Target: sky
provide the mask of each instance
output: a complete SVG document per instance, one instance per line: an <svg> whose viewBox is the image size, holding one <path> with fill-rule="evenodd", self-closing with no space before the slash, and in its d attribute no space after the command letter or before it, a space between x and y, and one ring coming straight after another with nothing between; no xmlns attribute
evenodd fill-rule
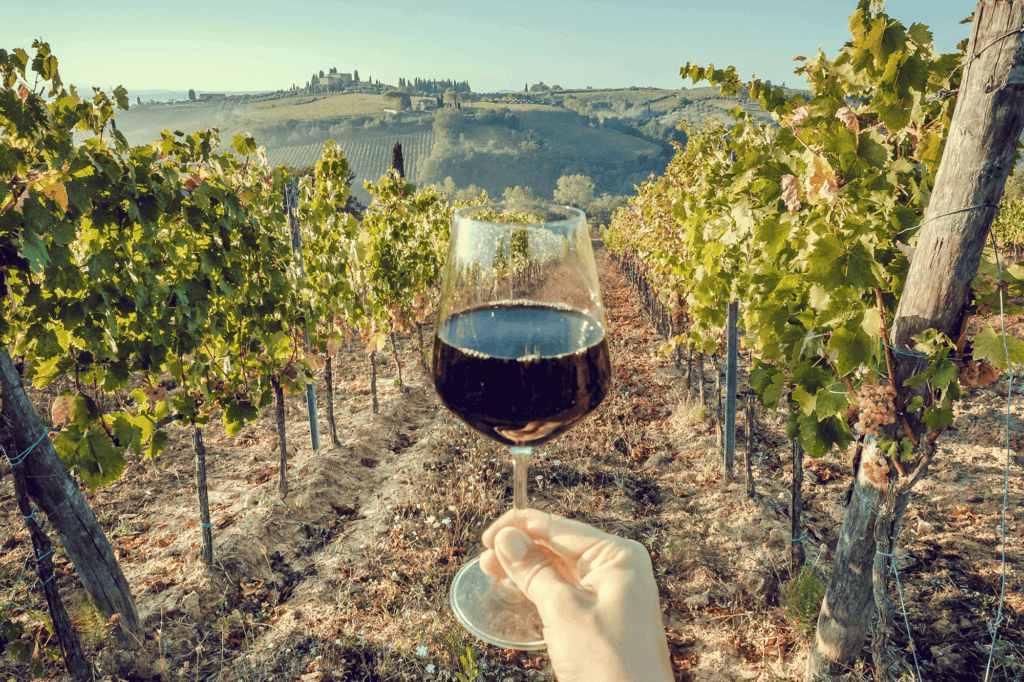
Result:
<svg viewBox="0 0 1024 682"><path fill-rule="evenodd" d="M396 85L399 78L468 80L474 92L516 91L538 82L570 88L694 87L678 75L687 60L700 65L736 66L744 80L753 75L792 87L803 87L802 79L793 74L795 55L813 56L820 46L830 57L849 39L848 17L856 8L856 0L639 0L511 0L435 1L427 0L288 0L178 0L174 2L89 0L0 0L0 48L29 47L36 37L50 43L65 83L136 90L261 91L303 86L314 72L331 68ZM922 22L932 30L938 52L953 52L958 41L969 36L969 26L957 23L972 12L976 3L960 0L888 0L886 12L906 25Z"/></svg>

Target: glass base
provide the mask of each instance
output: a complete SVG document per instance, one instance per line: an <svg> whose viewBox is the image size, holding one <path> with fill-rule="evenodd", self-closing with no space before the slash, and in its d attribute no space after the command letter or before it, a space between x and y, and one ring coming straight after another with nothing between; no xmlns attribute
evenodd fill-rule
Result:
<svg viewBox="0 0 1024 682"><path fill-rule="evenodd" d="M454 578L449 596L451 606L459 622L471 633L487 643L503 648L521 650L537 650L547 648L542 633L542 623L536 608L522 592L508 579L498 581L482 571L477 557L462 567Z"/></svg>

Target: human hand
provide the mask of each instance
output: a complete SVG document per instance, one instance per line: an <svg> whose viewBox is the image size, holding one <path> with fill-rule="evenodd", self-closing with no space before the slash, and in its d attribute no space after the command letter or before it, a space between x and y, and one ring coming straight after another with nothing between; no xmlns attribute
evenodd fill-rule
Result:
<svg viewBox="0 0 1024 682"><path fill-rule="evenodd" d="M483 543L488 549L479 559L483 571L497 579L510 578L538 609L552 666L559 682L670 682L673 677L650 556L645 548L637 542L610 535L588 525L532 509L508 511L484 532Z"/></svg>

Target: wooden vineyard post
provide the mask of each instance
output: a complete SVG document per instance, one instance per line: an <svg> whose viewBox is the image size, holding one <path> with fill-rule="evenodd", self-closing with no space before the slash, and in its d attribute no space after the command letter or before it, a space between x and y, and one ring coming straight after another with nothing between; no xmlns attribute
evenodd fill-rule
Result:
<svg viewBox="0 0 1024 682"><path fill-rule="evenodd" d="M297 181L293 178L290 184L286 186L284 191L285 201L285 207L291 233L291 242L292 250L297 259L300 279L305 277L302 251L302 240L300 226L296 212L298 205L298 192ZM311 449L315 452L320 449L319 425L315 382L311 382L306 385L307 410L310 428ZM304 340L307 350L311 347L310 335L308 329L304 333Z"/></svg>
<svg viewBox="0 0 1024 682"><path fill-rule="evenodd" d="M686 390L687 400L692 396L692 383L693 361L693 351L692 347L687 347L686 378Z"/></svg>
<svg viewBox="0 0 1024 682"><path fill-rule="evenodd" d="M21 378L6 350L0 356L0 391L2 398L0 414L11 435L10 441L21 458L29 496L46 515L60 537L66 553L75 565L77 576L108 617L119 616L118 626L114 631L120 647L136 650L142 634L135 604L130 588L104 533L78 487L71 479L49 439L45 438L45 430L23 387Z"/></svg>
<svg viewBox="0 0 1024 682"><path fill-rule="evenodd" d="M430 371L427 364L427 359L423 336L423 328L422 323L418 322L416 324L418 336L419 344L418 352L420 356L421 365L424 372L429 375Z"/></svg>
<svg viewBox="0 0 1024 682"><path fill-rule="evenodd" d="M280 453L279 462L279 493L282 498L286 497L288 492L288 485L286 477L287 457L287 440L285 424L285 410L283 389L278 379L272 377L271 380L275 395L275 412L278 435L278 441Z"/></svg>
<svg viewBox="0 0 1024 682"><path fill-rule="evenodd" d="M203 562L208 566L213 566L212 528L208 498L208 487L206 469L206 450L203 440L202 428L195 427L192 436L193 448L196 461L196 480L200 512L202 543L202 552Z"/></svg>
<svg viewBox="0 0 1024 682"><path fill-rule="evenodd" d="M369 356L371 367L371 391L373 410L374 415L379 413L379 406L377 394L377 381L376 358L375 359L376 351L371 351Z"/></svg>
<svg viewBox="0 0 1024 682"><path fill-rule="evenodd" d="M802 465L804 450L795 439L792 443L792 462L793 472L791 496L791 541L790 545L791 565L791 575L795 577L805 563L805 552L803 547L802 514L802 493L803 469Z"/></svg>
<svg viewBox="0 0 1024 682"><path fill-rule="evenodd" d="M698 373L697 378L700 405L705 406L706 404L705 388L704 383L704 354L702 351L697 353L697 369Z"/></svg>
<svg viewBox="0 0 1024 682"><path fill-rule="evenodd" d="M711 358L715 373L715 386L714 390L716 433L717 446L722 452L724 458L724 430L723 426L724 416L723 404L721 390L721 372L713 355ZM731 477L732 472L731 467L723 470L727 477Z"/></svg>
<svg viewBox="0 0 1024 682"><path fill-rule="evenodd" d="M13 473L15 492L19 509L24 518L32 542L38 579L44 590L54 631L57 637L68 673L77 682L87 682L93 680L92 670L82 651L79 640L59 594L58 585L54 582L53 547L47 535L43 533L35 519L35 511L29 503L24 467L20 464L13 467Z"/></svg>
<svg viewBox="0 0 1024 682"><path fill-rule="evenodd" d="M912 337L931 328L957 340L969 311L971 287L1008 174L1012 167L1016 144L1024 126L1024 3L1020 0L982 0L977 5L962 71L962 78L944 152L893 323L891 341L895 357L892 384L898 388L897 406L907 404L915 392L903 382L923 369L928 361L908 353L914 346ZM857 461L853 493L845 513L829 583L809 657L806 675L807 681L842 666L860 654L875 610L872 575L876 555L875 518L885 491L866 481L860 457ZM896 498L885 510L892 515L889 536L894 546L913 484L925 475L934 450L934 438L920 422L919 413L901 415L900 431L917 443L914 462L908 464Z"/></svg>
<svg viewBox="0 0 1024 682"><path fill-rule="evenodd" d="M726 396L724 420L722 424L724 431L724 463L727 478L732 478L734 474L734 469L736 434L737 378L738 370L738 300L730 303L728 313L726 367Z"/></svg>
<svg viewBox="0 0 1024 682"><path fill-rule="evenodd" d="M333 386L332 357L329 355L326 360L325 367L325 376L327 419L333 446L338 447L340 444L337 434L337 430L334 412L333 395Z"/></svg>
<svg viewBox="0 0 1024 682"><path fill-rule="evenodd" d="M401 390L403 387L402 374L401 367L395 334L392 330L389 334L392 345L397 372L398 377L399 387Z"/></svg>

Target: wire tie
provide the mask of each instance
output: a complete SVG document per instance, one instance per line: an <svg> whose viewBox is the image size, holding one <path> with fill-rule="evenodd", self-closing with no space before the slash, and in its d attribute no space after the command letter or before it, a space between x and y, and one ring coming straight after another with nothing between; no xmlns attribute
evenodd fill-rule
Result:
<svg viewBox="0 0 1024 682"><path fill-rule="evenodd" d="M48 551L43 554L34 558L37 564L42 560L54 552L54 550L52 546Z"/></svg>
<svg viewBox="0 0 1024 682"><path fill-rule="evenodd" d="M203 523L201 524L202 528L207 529L212 527L212 523L206 522L208 523Z"/></svg>
<svg viewBox="0 0 1024 682"><path fill-rule="evenodd" d="M27 520L31 519L37 523L38 525L39 521L35 518L36 509L33 508L31 513L27 516L23 516L23 519L27 521Z"/></svg>
<svg viewBox="0 0 1024 682"><path fill-rule="evenodd" d="M876 548L876 554L885 557L891 558L894 556L891 554L887 554L880 551L879 552ZM893 561L894 566L895 565L895 561Z"/></svg>
<svg viewBox="0 0 1024 682"><path fill-rule="evenodd" d="M991 207L998 209L998 205L993 203L983 203L964 208L951 211L927 218L916 225L909 227L896 233L898 235L922 226L926 223L939 218L944 217L958 213L970 211L979 208Z"/></svg>
<svg viewBox="0 0 1024 682"><path fill-rule="evenodd" d="M864 506L868 508L869 511L877 516L877 512L863 497L860 493L857 486L855 484L853 489L855 494L860 500Z"/></svg>
<svg viewBox="0 0 1024 682"><path fill-rule="evenodd" d="M49 427L44 427L43 433L35 443L13 459L4 451L5 455L12 467L18 466L24 462L30 452L46 437L46 432L54 430Z"/></svg>
<svg viewBox="0 0 1024 682"><path fill-rule="evenodd" d="M807 536L806 534L799 538L795 538L791 539L791 542L802 542Z"/></svg>
<svg viewBox="0 0 1024 682"><path fill-rule="evenodd" d="M893 347L888 344L881 342L883 346L889 349L898 354L913 357L927 358L928 356L922 353L910 351L906 351Z"/></svg>

